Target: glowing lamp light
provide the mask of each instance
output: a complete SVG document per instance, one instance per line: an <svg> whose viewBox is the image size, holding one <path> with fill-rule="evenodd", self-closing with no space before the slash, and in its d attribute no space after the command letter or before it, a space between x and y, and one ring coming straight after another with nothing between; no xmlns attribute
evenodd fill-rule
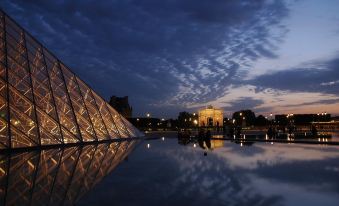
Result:
<svg viewBox="0 0 339 206"><path fill-rule="evenodd" d="M149 149L150 148L150 144L148 143L147 145L147 149Z"/></svg>

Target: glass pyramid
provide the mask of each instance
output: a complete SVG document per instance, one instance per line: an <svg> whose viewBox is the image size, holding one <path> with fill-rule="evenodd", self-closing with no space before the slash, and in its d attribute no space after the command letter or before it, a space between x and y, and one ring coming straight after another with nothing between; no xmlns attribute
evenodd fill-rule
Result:
<svg viewBox="0 0 339 206"><path fill-rule="evenodd" d="M78 146L16 153L0 154L0 205L76 205L76 202L84 196L92 189L107 175L113 171L120 162L122 162L135 147L137 143L136 141L111 141L113 142L100 144L91 144L79 147Z"/></svg>
<svg viewBox="0 0 339 206"><path fill-rule="evenodd" d="M106 140L141 136L142 134L80 79L65 65L7 15L0 10L0 149L30 147L38 147L42 145L52 145L87 142L97 142Z"/></svg>

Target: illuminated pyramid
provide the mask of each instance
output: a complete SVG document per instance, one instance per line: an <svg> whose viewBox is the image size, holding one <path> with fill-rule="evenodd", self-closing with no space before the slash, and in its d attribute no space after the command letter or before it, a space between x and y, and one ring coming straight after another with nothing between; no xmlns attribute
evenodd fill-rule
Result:
<svg viewBox="0 0 339 206"><path fill-rule="evenodd" d="M92 142L121 138L135 137L143 135L81 80L51 53L9 17L0 10L0 132L0 149L30 147L38 147L42 145L53 145L73 143Z"/></svg>

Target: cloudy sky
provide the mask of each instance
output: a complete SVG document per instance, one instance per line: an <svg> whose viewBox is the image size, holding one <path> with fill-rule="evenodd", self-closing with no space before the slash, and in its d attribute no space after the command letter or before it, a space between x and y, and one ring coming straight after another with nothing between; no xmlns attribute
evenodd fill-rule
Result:
<svg viewBox="0 0 339 206"><path fill-rule="evenodd" d="M225 109L226 116L239 109L251 109L260 114L277 113L312 113L327 112L339 115L339 0L292 0L288 1L270 0L245 1L229 0L124 0L101 1L81 0L76 1L18 0L1 0L0 6L11 16L38 39L98 93L107 99L112 95L124 96L128 95L136 117L150 111L154 117L175 117L180 110L194 111L209 104Z"/></svg>

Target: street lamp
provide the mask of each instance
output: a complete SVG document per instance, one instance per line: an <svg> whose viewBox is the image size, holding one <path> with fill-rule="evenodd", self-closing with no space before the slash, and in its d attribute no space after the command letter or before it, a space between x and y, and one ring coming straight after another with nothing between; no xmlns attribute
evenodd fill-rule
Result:
<svg viewBox="0 0 339 206"><path fill-rule="evenodd" d="M150 117L150 113L147 113L146 116L149 117Z"/></svg>

